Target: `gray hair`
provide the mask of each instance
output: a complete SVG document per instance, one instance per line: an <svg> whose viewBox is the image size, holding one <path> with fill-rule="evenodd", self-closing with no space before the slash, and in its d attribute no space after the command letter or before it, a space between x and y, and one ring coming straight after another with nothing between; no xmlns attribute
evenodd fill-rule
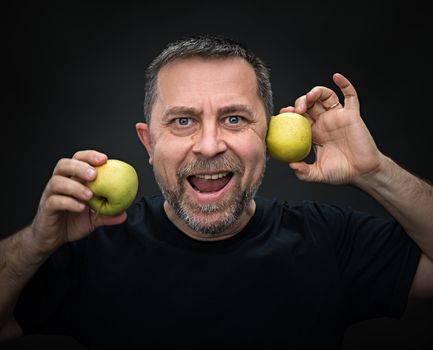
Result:
<svg viewBox="0 0 433 350"><path fill-rule="evenodd" d="M207 35L198 35L170 43L166 47L152 62L148 67L146 71L145 96L144 103L144 114L146 123L150 123L150 118L153 106L157 96L157 76L161 68L177 59L182 58L200 57L210 59L239 57L245 59L254 69L257 81L257 93L263 104L266 112L266 117L268 122L273 112L273 104L272 93L269 70L261 59L245 46L233 40L221 36Z"/></svg>

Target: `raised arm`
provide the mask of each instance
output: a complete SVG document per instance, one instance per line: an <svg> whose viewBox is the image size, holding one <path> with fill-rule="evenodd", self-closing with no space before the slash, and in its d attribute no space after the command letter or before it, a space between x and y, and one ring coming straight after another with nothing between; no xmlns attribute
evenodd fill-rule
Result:
<svg viewBox="0 0 433 350"><path fill-rule="evenodd" d="M307 116L312 124L313 141L316 145L316 161L312 164L301 162L291 163L290 167L294 170L298 178L305 181L313 181L334 184L352 184L367 192L384 206L390 213L404 228L421 249L423 253L412 286L411 295L419 297L433 297L433 187L429 184L405 170L379 151L360 115L359 103L356 90L347 78L337 72L333 77L334 82L340 89L344 96L344 102L340 102L336 93L331 89L321 86L314 87L311 91L297 99L294 106L283 108L280 112L288 112L293 111Z"/></svg>
<svg viewBox="0 0 433 350"><path fill-rule="evenodd" d="M36 215L31 225L16 233L0 241L0 341L19 336L23 332L13 318L13 311L18 298L22 290L34 274L47 258L59 247L65 243L78 240L86 236L98 226L118 224L126 219L125 213L115 217L93 216L85 203L93 195L83 183L95 178L96 174L94 167L105 163L107 158L104 154L94 151L82 151L76 153L72 159L63 159L59 161L42 195Z"/></svg>

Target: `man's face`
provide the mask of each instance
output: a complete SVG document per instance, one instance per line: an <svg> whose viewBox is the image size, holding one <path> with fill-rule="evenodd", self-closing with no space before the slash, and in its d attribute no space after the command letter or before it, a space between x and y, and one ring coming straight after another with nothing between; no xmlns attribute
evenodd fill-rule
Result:
<svg viewBox="0 0 433 350"><path fill-rule="evenodd" d="M264 106L257 94L257 85L254 70L245 60L239 58L203 60L199 58L178 59L160 70L158 77L158 91L157 98L153 107L147 144L143 141L150 155L149 161L153 166L156 179L168 203L178 217L197 233L217 234L228 230L243 214L259 186L264 172L266 157L265 137L266 133L266 118Z"/></svg>

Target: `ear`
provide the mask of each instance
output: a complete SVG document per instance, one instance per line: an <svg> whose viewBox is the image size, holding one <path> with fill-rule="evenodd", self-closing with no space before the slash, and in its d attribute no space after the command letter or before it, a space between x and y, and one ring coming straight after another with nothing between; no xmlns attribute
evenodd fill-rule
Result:
<svg viewBox="0 0 433 350"><path fill-rule="evenodd" d="M136 124L136 128L137 134L141 142L144 146L149 156L149 164L153 166L153 153L151 140L149 128L148 124L140 122Z"/></svg>

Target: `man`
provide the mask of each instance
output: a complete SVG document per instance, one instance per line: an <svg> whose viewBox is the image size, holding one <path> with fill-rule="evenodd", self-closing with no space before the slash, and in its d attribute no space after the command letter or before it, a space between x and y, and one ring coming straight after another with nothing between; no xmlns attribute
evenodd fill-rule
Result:
<svg viewBox="0 0 433 350"><path fill-rule="evenodd" d="M219 37L199 36L172 43L152 62L147 71L145 106L146 123L137 123L137 133L147 152L163 197L146 197L117 217L93 216L84 204L92 195L83 183L96 177L94 168L107 160L107 155L94 151L78 151L73 158L59 161L43 194L33 223L0 243L0 321L2 338L7 339L34 332L71 335L87 348L118 347L162 347L214 348L247 346L262 348L338 348L347 325L367 318L402 315L408 296L427 297L433 296L433 192L431 186L402 169L378 150L361 118L355 89L343 75L335 74L333 79L344 95L343 103L330 88L318 86L281 111L294 111L307 116L311 120L314 140L318 145L314 164L300 162L289 164L301 180L354 185L369 193L388 209L396 221L389 221L345 208L309 202L293 207L255 196L263 176L267 157L265 139L268 122L273 110L268 72L260 59L236 42Z"/></svg>

